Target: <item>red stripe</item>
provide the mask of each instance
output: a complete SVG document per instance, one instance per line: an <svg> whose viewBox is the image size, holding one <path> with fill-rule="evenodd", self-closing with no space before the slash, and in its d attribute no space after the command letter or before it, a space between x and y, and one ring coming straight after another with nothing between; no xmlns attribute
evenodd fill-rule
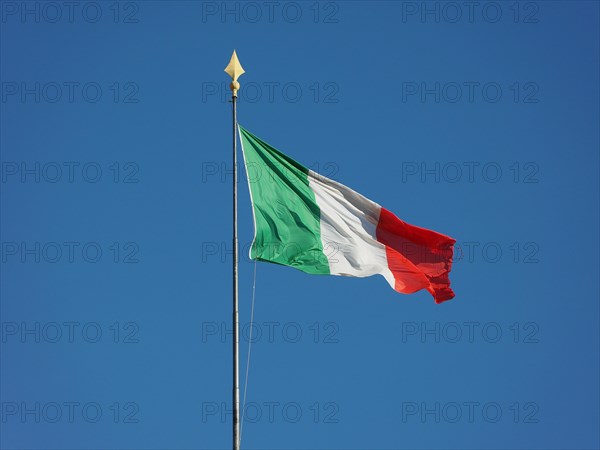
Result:
<svg viewBox="0 0 600 450"><path fill-rule="evenodd" d="M454 298L454 293L450 287L449 275L452 265L454 239L430 230L411 225L401 220L385 208L381 208L380 216L376 231L377 240L386 246L386 252L389 268L394 276L395 282L395 290L402 293L412 293L422 289L427 289L438 303Z"/></svg>

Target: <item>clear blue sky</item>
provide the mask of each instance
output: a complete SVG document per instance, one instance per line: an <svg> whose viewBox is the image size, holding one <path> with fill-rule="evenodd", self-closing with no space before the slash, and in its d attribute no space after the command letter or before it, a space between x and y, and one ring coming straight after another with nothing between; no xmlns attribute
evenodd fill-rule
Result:
<svg viewBox="0 0 600 450"><path fill-rule="evenodd" d="M290 268L258 264L255 317L261 334L253 347L242 448L303 449L528 449L599 448L599 375L599 11L598 2L430 2L256 2L84 2L72 7L59 3L2 1L0 76L2 83L1 116L1 394L0 447L8 449L205 449L230 447L231 347L231 118L225 67L235 47L244 67L238 120L247 129L304 164L365 194L407 221L450 235L458 241L452 277L455 300L437 306L425 291L409 296L396 294L380 276L364 279L310 276ZM248 332L253 265L246 256L253 232L248 191L242 176L239 199L241 323ZM242 340L242 383L248 340Z"/></svg>

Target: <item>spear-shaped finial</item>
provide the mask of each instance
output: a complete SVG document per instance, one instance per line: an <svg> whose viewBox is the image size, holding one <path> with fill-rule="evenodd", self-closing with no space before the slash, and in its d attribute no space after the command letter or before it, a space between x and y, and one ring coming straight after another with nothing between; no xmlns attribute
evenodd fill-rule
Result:
<svg viewBox="0 0 600 450"><path fill-rule="evenodd" d="M239 61L235 50L234 50L230 61L228 65L224 70L232 79L230 86L234 97L237 97L237 92L240 87L240 83L236 80L245 72Z"/></svg>

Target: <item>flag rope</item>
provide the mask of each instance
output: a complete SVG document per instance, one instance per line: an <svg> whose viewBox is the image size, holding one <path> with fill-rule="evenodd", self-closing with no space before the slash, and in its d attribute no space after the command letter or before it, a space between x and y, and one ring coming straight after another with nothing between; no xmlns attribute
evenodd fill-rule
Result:
<svg viewBox="0 0 600 450"><path fill-rule="evenodd" d="M255 296L256 288L256 274L257 260L254 260L253 281L252 293L251 312L248 349L246 369L244 386L242 406L241 414L240 437L240 448L243 434L244 415L248 382L249 369L250 365L251 353L251 348L253 339L252 336L254 317Z"/></svg>

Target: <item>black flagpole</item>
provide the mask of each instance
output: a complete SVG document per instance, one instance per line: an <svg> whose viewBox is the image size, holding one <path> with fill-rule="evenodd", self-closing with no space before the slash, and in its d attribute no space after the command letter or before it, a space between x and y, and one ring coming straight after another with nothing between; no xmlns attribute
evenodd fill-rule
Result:
<svg viewBox="0 0 600 450"><path fill-rule="evenodd" d="M244 70L240 64L235 51L234 51L229 64L224 71L230 75L232 79L230 86L232 91L233 147L233 240L233 318L233 388L232 393L233 433L233 450L240 450L240 445L239 371L239 334L238 291L238 250L237 215L237 140L236 136L237 130L237 93L240 86L237 78L243 74Z"/></svg>
<svg viewBox="0 0 600 450"><path fill-rule="evenodd" d="M240 420L239 403L239 328L238 305L238 248L237 225L237 141L236 137L237 119L237 89L234 89L232 97L233 113L233 397L232 401L233 405L233 450L239 450L239 424Z"/></svg>

